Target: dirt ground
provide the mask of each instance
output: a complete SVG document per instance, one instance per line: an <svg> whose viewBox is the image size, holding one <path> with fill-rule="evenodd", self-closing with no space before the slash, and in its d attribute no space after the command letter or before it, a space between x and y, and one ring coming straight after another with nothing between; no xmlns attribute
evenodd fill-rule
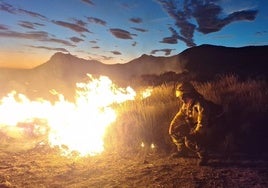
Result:
<svg viewBox="0 0 268 188"><path fill-rule="evenodd" d="M138 153L105 153L92 157L79 157L75 156L67 158L60 155L58 149L52 149L44 145L33 147L35 143L28 144L21 142L6 142L0 141L0 187L10 188L13 187L21 188L25 187L29 188L36 187L58 188L89 187L98 188L112 187L116 188L125 187L187 187L191 188L202 187L232 187L255 188L268 187L268 161L263 159L243 159L239 158L224 160L220 160L216 157L212 158L209 162L208 166L197 167L197 157L183 158L170 158L168 154L136 152Z"/></svg>

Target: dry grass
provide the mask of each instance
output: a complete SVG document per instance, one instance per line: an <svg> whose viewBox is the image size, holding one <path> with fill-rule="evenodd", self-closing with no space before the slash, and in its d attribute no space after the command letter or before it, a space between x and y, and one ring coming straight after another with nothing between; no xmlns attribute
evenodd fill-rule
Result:
<svg viewBox="0 0 268 188"><path fill-rule="evenodd" d="M238 145L233 148L243 148L240 144L258 144L264 140L258 139L259 136L263 137L262 133L268 129L262 120L266 119L268 110L268 91L266 81L250 80L242 81L234 75L220 76L217 80L205 83L193 82L195 87L205 98L223 106L225 115L221 126L224 126L226 137L222 144L229 145ZM158 148L166 151L171 148L170 140L167 132L170 122L180 106L174 95L174 85L170 85L164 84L153 88L152 95L145 99L141 99L125 103L117 108L119 116L115 124L110 127L109 134L109 145L118 147L119 148L123 147L135 150L140 147L141 142L145 142L148 146L152 143L157 144Z"/></svg>
<svg viewBox="0 0 268 188"><path fill-rule="evenodd" d="M167 133L169 124L181 104L174 97L173 85L162 85L154 88L151 97L127 102L116 106L119 119L108 129L106 137L107 151L98 156L81 158L75 155L69 158L61 157L57 147L53 149L45 145L38 145L40 140L23 137L18 140L7 137L3 134L0 135L0 187L58 187L134 187L251 187L267 187L268 183L267 160L249 160L238 157L233 160L223 160L216 157L210 159L208 166L200 167L196 165L197 158L193 157L174 159L169 157L159 151L169 151L172 145ZM204 83L194 82L196 89L207 98L219 104L225 105L226 121L239 131L232 135L228 134L226 142L235 143L234 136L242 141L243 136L250 139L250 143L258 144L257 140L251 140L261 135L256 133L267 133L266 124L261 122L262 118L267 119L267 86L265 82L252 80L244 81L239 81L236 77L231 75L212 82ZM155 144L155 148L149 147L151 143ZM264 146L267 142L263 141L261 145ZM143 141L144 147L140 148Z"/></svg>
<svg viewBox="0 0 268 188"><path fill-rule="evenodd" d="M117 120L110 128L107 132L110 132L108 137L110 146L112 145L121 148L139 149L142 142L147 146L151 145L153 143L163 148L169 147L170 143L169 137L167 131L171 120L175 114L178 107L178 103L175 98L173 94L173 85L160 85L162 86L155 87L152 92L150 97L142 99L143 98L138 99L134 101L129 101L117 107L118 116Z"/></svg>
<svg viewBox="0 0 268 188"><path fill-rule="evenodd" d="M252 153L266 152L268 151L261 146L268 141L265 134L268 130L268 126L266 125L266 121L268 113L268 91L267 82L263 80L254 80L250 79L246 80L240 80L236 75L227 75L225 76L220 76L217 80L200 84L195 82L195 85L198 91L208 99L223 106L225 113L223 126L225 126L228 132L223 142L228 143L227 145L232 145L233 150L240 150Z"/></svg>
<svg viewBox="0 0 268 188"><path fill-rule="evenodd" d="M268 92L267 83L264 81L251 80L241 81L237 76L233 75L228 75L226 76L222 76L218 79L212 82L208 82L201 84L195 83L197 90L207 98L215 102L224 106L229 109L235 108L235 106L239 106L245 110L255 112L266 112L268 107L267 102Z"/></svg>

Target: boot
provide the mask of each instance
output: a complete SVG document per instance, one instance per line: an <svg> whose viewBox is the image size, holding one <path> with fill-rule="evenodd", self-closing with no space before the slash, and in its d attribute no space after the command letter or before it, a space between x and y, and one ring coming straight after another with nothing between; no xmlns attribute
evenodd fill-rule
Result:
<svg viewBox="0 0 268 188"><path fill-rule="evenodd" d="M202 158L200 158L198 164L198 166L206 166L208 163L208 159L204 157Z"/></svg>
<svg viewBox="0 0 268 188"><path fill-rule="evenodd" d="M197 152L199 158L198 165L201 166L206 166L208 163L208 158L206 152Z"/></svg>
<svg viewBox="0 0 268 188"><path fill-rule="evenodd" d="M185 146L183 145L177 145L177 150L173 153L172 153L170 157L173 158L177 158L186 157L187 155L187 150Z"/></svg>

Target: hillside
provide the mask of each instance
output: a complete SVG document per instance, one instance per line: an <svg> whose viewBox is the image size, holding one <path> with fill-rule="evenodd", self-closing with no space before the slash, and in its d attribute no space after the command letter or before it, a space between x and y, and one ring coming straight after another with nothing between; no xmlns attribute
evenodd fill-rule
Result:
<svg viewBox="0 0 268 188"><path fill-rule="evenodd" d="M169 71L173 71L179 73L181 72L181 68L178 60L178 56L168 57L159 57L144 55L129 62L124 64L114 64L110 65L104 64L98 61L81 59L69 54L59 53L55 53L49 61L33 69L34 71L43 72L51 72L56 77L64 79L69 78L74 76L78 78L88 73L95 75L105 75L110 77L113 79L122 80L134 78L146 74L154 74L158 75L165 72Z"/></svg>
<svg viewBox="0 0 268 188"><path fill-rule="evenodd" d="M192 79L199 80L205 80L214 79L216 75L232 73L245 77L252 77L265 78L268 73L266 66L268 58L268 46L252 46L237 48L233 48L220 46L204 45L190 48L177 55L169 57L158 57L147 55L143 55L125 64L115 64L109 65L93 60L87 60L79 58L70 54L56 53L45 63L32 69L10 69L4 68L0 69L0 83L2 87L0 97L12 90L16 90L30 97L51 97L49 90L55 89L60 92L65 94L65 96L73 96L73 90L76 83L85 80L87 73L95 75L104 75L108 76L113 80L121 84L128 85L131 83L143 80L146 83L159 83L179 80L186 75Z"/></svg>
<svg viewBox="0 0 268 188"><path fill-rule="evenodd" d="M206 45L201 45L201 46L190 48L186 50L179 54L181 62L190 73L197 75L197 79L202 80L210 79L214 78L217 74L224 74L233 73L238 75L244 78L250 77L267 78L268 72L267 66L268 60L268 46L249 46L237 48L220 46Z"/></svg>
<svg viewBox="0 0 268 188"><path fill-rule="evenodd" d="M93 60L87 60L76 57L70 54L66 54L58 52L53 55L46 63L32 69L0 69L0 83L2 87L0 95L1 96L5 95L8 91L14 90L25 94L31 98L42 97L51 99L51 95L48 91L54 89L64 94L68 98L74 95L74 88L76 83L83 81L87 78L87 73L94 75L105 75L120 84L128 84L128 82L134 79L138 79L141 75L148 74L153 74L158 75L167 71L172 71L180 73L181 69L177 60L177 56L165 58L166 57L157 57L144 55L125 64L117 64L109 65Z"/></svg>

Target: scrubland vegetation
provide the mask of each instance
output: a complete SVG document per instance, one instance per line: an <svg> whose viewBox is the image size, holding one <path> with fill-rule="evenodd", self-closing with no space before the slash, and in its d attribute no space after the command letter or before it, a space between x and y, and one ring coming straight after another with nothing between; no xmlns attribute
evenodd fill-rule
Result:
<svg viewBox="0 0 268 188"><path fill-rule="evenodd" d="M218 126L218 131L215 131L215 138L217 138L217 145L221 147L223 151L230 150L227 152L250 152L251 154L263 152L267 152L267 149L263 148L263 144L268 142L265 134L268 129L265 120L268 114L268 90L267 83L262 80L240 80L236 75L226 75L219 77L213 81L203 82L192 82L197 90L207 99L216 103L222 105L224 112L223 116L216 126ZM150 97L133 101L129 101L117 107L118 114L120 114L115 123L109 127L107 139L107 147L117 148L119 152L128 150L135 151L140 151L142 141L148 149L151 144L155 144L158 150L168 152L173 148L168 133L169 124L181 104L174 96L174 89L175 83L168 83L154 87Z"/></svg>

